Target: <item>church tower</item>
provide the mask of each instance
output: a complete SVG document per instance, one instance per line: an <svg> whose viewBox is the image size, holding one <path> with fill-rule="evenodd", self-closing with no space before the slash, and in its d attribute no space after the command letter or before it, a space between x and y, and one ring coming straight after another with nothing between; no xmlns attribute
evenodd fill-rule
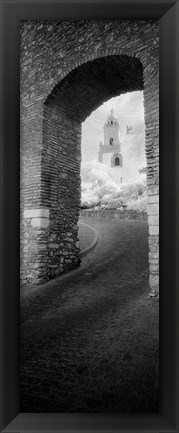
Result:
<svg viewBox="0 0 179 433"><path fill-rule="evenodd" d="M100 141L99 147L98 158L98 162L104 163L105 164L111 167L120 168L123 166L123 162L121 150L120 135L119 127L119 123L117 118L114 114L113 110L112 108L111 112L106 121L103 128L104 130L104 144Z"/></svg>

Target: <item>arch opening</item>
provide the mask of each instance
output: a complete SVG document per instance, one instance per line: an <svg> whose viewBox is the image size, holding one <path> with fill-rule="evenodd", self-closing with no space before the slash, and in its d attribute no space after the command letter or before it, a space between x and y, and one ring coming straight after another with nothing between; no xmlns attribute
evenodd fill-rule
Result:
<svg viewBox="0 0 179 433"><path fill-rule="evenodd" d="M115 158L115 164L113 165L118 166L120 165L119 157L117 155Z"/></svg>
<svg viewBox="0 0 179 433"><path fill-rule="evenodd" d="M111 157L111 167L122 167L123 165L123 158L121 153L114 153Z"/></svg>

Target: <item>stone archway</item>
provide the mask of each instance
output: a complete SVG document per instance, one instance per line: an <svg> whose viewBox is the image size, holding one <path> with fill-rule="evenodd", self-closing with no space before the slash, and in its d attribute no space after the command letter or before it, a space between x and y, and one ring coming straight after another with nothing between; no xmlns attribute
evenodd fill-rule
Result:
<svg viewBox="0 0 179 433"><path fill-rule="evenodd" d="M77 237L77 223L79 214L80 200L81 123L98 107L104 102L114 96L130 91L144 89L144 97L148 186L148 203L149 239L150 283L152 294L157 294L158 288L158 132L158 25L154 23L147 24L143 21L136 25L134 33L138 35L138 40L128 42L128 27L124 21L117 27L115 22L110 22L110 33L113 37L117 35L119 43L112 52L111 43L107 41L108 31L105 35L105 26L103 26L103 37L106 41L107 48L102 50L94 49L92 54L85 53L83 60L77 54L63 70L59 78L59 64L55 57L54 38L65 24L52 24L51 43L53 47L53 66L48 69L49 76L55 77L47 81L47 66L43 62L41 74L46 81L41 80L36 68L31 65L37 80L34 80L35 95L27 83L26 72L23 71L22 100L23 110L21 120L22 133L21 138L21 159L22 163L21 184L22 250L21 263L22 280L28 282L41 282L77 266L79 262L79 245ZM33 41L40 36L45 39L39 24L34 25L30 22L23 27L23 31L27 31L28 26ZM82 22L83 36L87 36L90 28L89 23ZM123 29L126 42L121 45L120 25ZM148 27L148 36L147 40L143 30ZM26 146L27 140L31 140L31 147ZM35 169L35 179L30 176ZM85 52L85 37L82 45ZM28 198L24 193L29 190ZM147 48L150 53L150 62L148 55ZM28 86L28 93L24 83ZM27 44L27 33L25 38Z"/></svg>

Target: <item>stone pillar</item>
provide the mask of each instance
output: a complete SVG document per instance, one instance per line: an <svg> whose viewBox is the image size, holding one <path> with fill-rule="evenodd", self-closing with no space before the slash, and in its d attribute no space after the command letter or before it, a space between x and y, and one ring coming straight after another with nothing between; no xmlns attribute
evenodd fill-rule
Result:
<svg viewBox="0 0 179 433"><path fill-rule="evenodd" d="M148 200L147 211L148 215L149 237L149 263L150 277L149 281L150 287L150 296L157 296L159 292L159 191L157 186L152 188L148 189Z"/></svg>
<svg viewBox="0 0 179 433"><path fill-rule="evenodd" d="M80 176L81 156L81 123L74 119L69 118L68 113L61 109L60 103L58 98L53 98L45 105L44 114L43 145L42 160L42 185L41 202L44 209L50 208L50 215L49 228L47 234L47 249L46 266L44 273L47 279L59 275L77 267L80 262L80 250L78 236L78 223L80 207L81 193L81 180Z"/></svg>
<svg viewBox="0 0 179 433"><path fill-rule="evenodd" d="M30 98L21 98L21 120L20 124L21 128L20 143L20 216L20 274L22 283L35 283L44 281L43 276L41 278L41 267L46 255L46 240L50 217L49 208L42 208L41 203L41 168L42 146L43 114L43 110L42 103L38 101L36 95L32 93Z"/></svg>
<svg viewBox="0 0 179 433"><path fill-rule="evenodd" d="M80 176L81 154L81 123L73 119L69 119L67 114L61 112L58 100L53 99L53 103L47 104L43 110L43 123L42 119L42 110L39 106L39 122L33 142L29 139L34 136L29 131L34 131L37 121L30 121L26 116L26 121L22 126L21 173L21 282L29 284L36 284L44 282L54 277L77 267L80 262L80 249L78 237L78 224L81 195L81 180ZM23 138L28 135L28 142Z"/></svg>
<svg viewBox="0 0 179 433"><path fill-rule="evenodd" d="M47 257L47 242L49 227L49 220L50 216L49 209L34 209L24 209L21 224L21 282L30 284L33 283L37 283L46 281L44 267L46 267Z"/></svg>
<svg viewBox="0 0 179 433"><path fill-rule="evenodd" d="M144 100L145 122L145 144L147 164L147 187L148 199L147 208L149 232L149 265L150 275L149 279L150 291L150 296L155 298L159 293L159 73L158 56L153 56L151 61L144 70Z"/></svg>

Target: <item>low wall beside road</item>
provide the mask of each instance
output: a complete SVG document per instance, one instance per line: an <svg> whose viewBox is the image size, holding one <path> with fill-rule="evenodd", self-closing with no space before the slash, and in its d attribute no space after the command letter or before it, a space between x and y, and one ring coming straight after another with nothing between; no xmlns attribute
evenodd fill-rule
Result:
<svg viewBox="0 0 179 433"><path fill-rule="evenodd" d="M147 221L147 213L145 212L140 212L133 210L109 210L105 209L105 210L86 209L82 209L80 212L80 216L86 217L90 217L109 218L130 219L134 220L143 221Z"/></svg>

